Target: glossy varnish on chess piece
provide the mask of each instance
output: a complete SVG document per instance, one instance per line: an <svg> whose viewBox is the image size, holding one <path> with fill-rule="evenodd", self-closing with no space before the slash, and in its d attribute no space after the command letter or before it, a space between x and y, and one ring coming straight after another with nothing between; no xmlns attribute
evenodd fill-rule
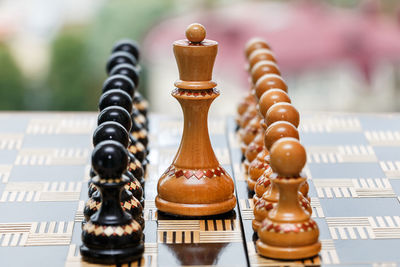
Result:
<svg viewBox="0 0 400 267"><path fill-rule="evenodd" d="M122 209L120 196L124 186L130 180L122 174L126 170L128 163L128 154L126 149L119 143L115 141L103 141L96 146L92 154L92 166L97 175L91 180L101 191L102 204L99 211L90 217L90 219L82 228L82 240L83 244L79 249L84 260L97 263L108 264L119 264L139 259L144 251L143 232L139 223L132 219L131 215Z"/></svg>
<svg viewBox="0 0 400 267"><path fill-rule="evenodd" d="M129 182L124 186L125 188L121 194L121 204L124 210L131 214L133 218L141 225L142 229L144 229L143 209L142 205L144 204L143 191L139 182L131 173L128 168L124 173L129 179ZM127 148L129 140L128 132L118 122L106 121L97 127L93 135L93 144L95 148L100 142L108 140L113 140L120 143ZM89 189L92 193L84 208L84 212L85 220L88 221L90 217L101 207L101 196L94 184L90 183ZM129 165L132 161L131 155L129 155Z"/></svg>
<svg viewBox="0 0 400 267"><path fill-rule="evenodd" d="M257 179L261 176L268 167L268 152L273 143L279 139L283 137L293 137L299 139L299 135L296 127L291 123L281 120L283 121L278 121L268 126L264 133L264 148L262 152L261 150L261 155L256 157L250 164L248 170L248 177L247 181L249 189L253 190L256 184ZM298 117L293 116L287 119L291 122L297 120L298 123ZM274 116L274 113L270 113L270 115Z"/></svg>
<svg viewBox="0 0 400 267"><path fill-rule="evenodd" d="M321 244L318 239L319 237L319 230L315 221L311 219L311 215L300 206L298 194L299 188L306 180L300 173L306 162L306 153L304 147L295 138L283 138L274 143L270 151L270 156L271 166L274 172L271 176L271 181L277 185L279 192L279 197L278 204L268 213L267 218L263 221L258 233L259 239L256 244L258 253L265 257L281 259L299 259L311 257L317 255L321 248Z"/></svg>
<svg viewBox="0 0 400 267"><path fill-rule="evenodd" d="M245 55L247 59L248 59L253 52L259 49L271 49L268 43L264 40L258 37L256 37L251 39L246 43L245 48Z"/></svg>
<svg viewBox="0 0 400 267"><path fill-rule="evenodd" d="M215 89L216 84L212 79L212 71L217 51L218 44L214 41L204 39L206 34L203 26L199 24L191 24L186 31L187 40L181 40L174 42L173 48L179 70L180 79L175 84L176 88L171 94L180 102L184 115L184 128L181 143L177 153L171 165L160 178L158 184L158 194L155 201L157 208L161 211L172 214L186 216L202 216L220 214L232 210L236 204L233 180L229 175L220 165L213 151L209 137L207 122L209 108L213 100L219 95L219 91Z"/></svg>

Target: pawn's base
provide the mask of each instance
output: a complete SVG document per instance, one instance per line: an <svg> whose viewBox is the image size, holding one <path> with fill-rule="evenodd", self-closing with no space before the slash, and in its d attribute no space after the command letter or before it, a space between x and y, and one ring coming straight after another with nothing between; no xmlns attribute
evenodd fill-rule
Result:
<svg viewBox="0 0 400 267"><path fill-rule="evenodd" d="M256 243L257 249L257 253L265 257L276 259L288 260L292 260L308 258L315 256L320 252L321 248L321 244L319 241L311 245L298 247L283 247L271 246L264 243L260 239Z"/></svg>
<svg viewBox="0 0 400 267"><path fill-rule="evenodd" d="M84 245L80 246L80 252L82 256L83 260L93 263L104 264L118 264L130 262L134 261L139 260L144 252L144 246L143 242L136 246L127 248L117 249L97 249L89 248Z"/></svg>
<svg viewBox="0 0 400 267"><path fill-rule="evenodd" d="M231 198L222 202L206 204L194 204L176 203L165 200L157 196L155 200L156 205L157 209L163 212L175 215L188 216L207 216L220 214L228 212L232 210L236 205L236 198L233 194Z"/></svg>
<svg viewBox="0 0 400 267"><path fill-rule="evenodd" d="M247 178L247 183L249 190L254 191L254 186L255 188L256 181L254 181L250 178Z"/></svg>

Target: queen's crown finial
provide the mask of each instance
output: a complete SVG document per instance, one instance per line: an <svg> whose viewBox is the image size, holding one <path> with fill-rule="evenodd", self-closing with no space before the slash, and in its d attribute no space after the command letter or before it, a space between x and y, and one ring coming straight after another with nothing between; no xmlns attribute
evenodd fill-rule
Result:
<svg viewBox="0 0 400 267"><path fill-rule="evenodd" d="M173 43L173 48L179 71L179 80L175 82L175 86L181 89L201 90L214 88L217 84L212 79L212 72L218 48L218 44L216 41L205 39L206 35L206 31L204 26L198 23L193 23L188 26L185 33L187 38L186 40L178 40Z"/></svg>

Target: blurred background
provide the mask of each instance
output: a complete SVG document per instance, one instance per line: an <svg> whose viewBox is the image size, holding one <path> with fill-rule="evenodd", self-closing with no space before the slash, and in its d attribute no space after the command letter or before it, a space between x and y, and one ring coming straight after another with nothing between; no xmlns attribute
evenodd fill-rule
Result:
<svg viewBox="0 0 400 267"><path fill-rule="evenodd" d="M204 0L187 1L183 0L111 0L0 0L0 110L96 110L102 83L106 77L105 65L114 41L127 37L138 41L142 48L141 62L142 68L140 90L150 103L153 112L180 112L179 104L170 95L174 82L179 76L172 50L172 41L183 38L187 25L194 22L202 23L207 28L207 38L218 41L220 45L214 72L221 94L212 107L212 112L219 114L234 114L237 102L249 89L248 77L244 68L244 46L248 39L258 36L268 41L272 47L294 103L301 110L313 110L387 112L400 111L400 2L396 0L328 0L324 1L308 0L284 1Z"/></svg>

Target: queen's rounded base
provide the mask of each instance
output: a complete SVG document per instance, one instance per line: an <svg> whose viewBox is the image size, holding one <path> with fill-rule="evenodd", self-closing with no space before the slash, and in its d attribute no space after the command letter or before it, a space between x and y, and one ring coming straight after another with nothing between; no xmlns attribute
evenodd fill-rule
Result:
<svg viewBox="0 0 400 267"><path fill-rule="evenodd" d="M231 211L236 205L236 198L232 193L232 198L229 199L222 202L205 204L193 204L177 203L168 201L163 199L158 196L156 197L155 201L157 209L163 212L175 215L186 216L208 216L225 213Z"/></svg>
<svg viewBox="0 0 400 267"><path fill-rule="evenodd" d="M315 256L320 252L321 248L321 244L319 241L313 244L305 246L293 247L281 247L268 245L264 243L259 239L256 243L257 249L257 253L265 257L277 259L287 260L291 260L309 258Z"/></svg>

